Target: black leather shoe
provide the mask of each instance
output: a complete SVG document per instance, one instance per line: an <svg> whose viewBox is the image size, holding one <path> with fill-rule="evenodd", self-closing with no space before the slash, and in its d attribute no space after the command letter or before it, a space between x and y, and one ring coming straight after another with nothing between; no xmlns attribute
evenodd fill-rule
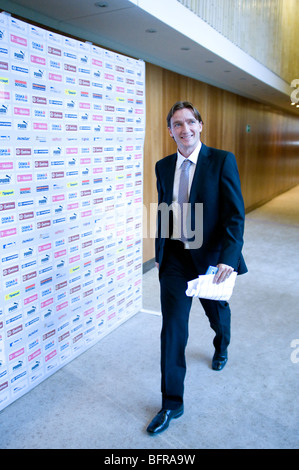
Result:
<svg viewBox="0 0 299 470"><path fill-rule="evenodd" d="M184 410L183 405L177 409L173 410L165 409L161 409L159 412L152 421L147 428L147 432L151 434L157 434L162 432L167 429L171 420L174 419L178 418L183 415Z"/></svg>
<svg viewBox="0 0 299 470"><path fill-rule="evenodd" d="M212 369L218 371L222 370L226 364L228 359L228 356L226 351L224 354L220 354L216 352L215 351L212 361Z"/></svg>

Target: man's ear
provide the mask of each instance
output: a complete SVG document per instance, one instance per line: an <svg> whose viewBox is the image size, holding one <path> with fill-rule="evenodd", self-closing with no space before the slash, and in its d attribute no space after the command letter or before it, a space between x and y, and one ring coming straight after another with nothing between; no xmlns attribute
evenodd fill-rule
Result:
<svg viewBox="0 0 299 470"><path fill-rule="evenodd" d="M172 137L174 140L174 137L170 127L168 127L168 129L170 137Z"/></svg>

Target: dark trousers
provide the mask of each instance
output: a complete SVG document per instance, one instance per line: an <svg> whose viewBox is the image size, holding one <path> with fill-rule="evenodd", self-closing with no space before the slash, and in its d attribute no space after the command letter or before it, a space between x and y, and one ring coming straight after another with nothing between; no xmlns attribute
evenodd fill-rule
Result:
<svg viewBox="0 0 299 470"><path fill-rule="evenodd" d="M187 282L197 277L198 273L193 263L190 251L185 249L181 242L167 239L165 250L165 260L160 271L160 284L162 317L161 346L161 374L162 408L175 409L183 403L184 381L186 370L185 350L188 338L188 327L192 298L186 296ZM211 328L216 332L213 342L216 351L223 354L230 343L230 308L227 302L199 299L209 320Z"/></svg>

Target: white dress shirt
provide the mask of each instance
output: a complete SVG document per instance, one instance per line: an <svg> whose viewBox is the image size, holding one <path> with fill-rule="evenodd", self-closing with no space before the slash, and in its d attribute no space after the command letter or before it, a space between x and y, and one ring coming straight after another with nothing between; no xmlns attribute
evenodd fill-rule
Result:
<svg viewBox="0 0 299 470"><path fill-rule="evenodd" d="M179 239L180 231L180 218L177 211L178 205L177 200L178 202L178 196L179 186L181 171L181 166L186 158L177 150L177 159L174 179L173 192L173 232L172 239ZM188 158L192 163L189 170L189 176L188 197L190 194L190 192L194 174L198 158L199 152L200 152L202 143L200 141L198 145ZM185 243L186 248L189 247Z"/></svg>

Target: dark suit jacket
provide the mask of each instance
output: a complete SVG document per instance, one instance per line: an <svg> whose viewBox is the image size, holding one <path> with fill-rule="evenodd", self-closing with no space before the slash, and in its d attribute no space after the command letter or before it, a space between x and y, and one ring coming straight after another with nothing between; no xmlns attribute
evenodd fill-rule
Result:
<svg viewBox="0 0 299 470"><path fill-rule="evenodd" d="M232 153L212 148L202 144L197 163L190 192L189 201L191 208L191 228L195 228L195 203L203 203L203 210L202 245L198 248L189 250L199 274L205 273L209 265L215 266L219 263L223 263L233 267L240 275L248 271L242 255L243 238L245 214L238 170L236 160ZM177 154L173 154L164 158L156 163L156 170L158 197L158 204L165 203L170 207L172 203L174 178ZM160 266L160 273L163 268L165 242L166 238L161 229L164 214L158 210L156 244L156 261ZM172 232L172 220L171 212L166 214L170 237Z"/></svg>

